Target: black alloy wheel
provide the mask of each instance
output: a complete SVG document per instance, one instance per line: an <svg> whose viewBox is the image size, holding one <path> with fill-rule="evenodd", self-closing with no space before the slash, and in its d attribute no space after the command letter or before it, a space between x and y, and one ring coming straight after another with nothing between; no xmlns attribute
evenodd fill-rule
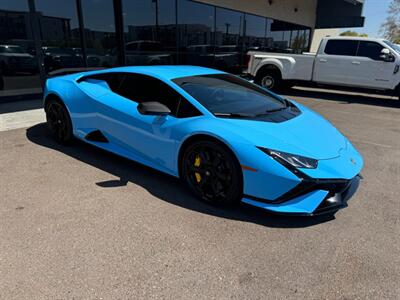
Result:
<svg viewBox="0 0 400 300"><path fill-rule="evenodd" d="M183 156L181 175L183 179L192 191L200 198L204 201L216 205L232 205L238 203L242 196L243 191L242 182L243 180L240 166L233 154L223 146L218 143L210 141L199 141L190 145L186 150Z"/></svg>
<svg viewBox="0 0 400 300"><path fill-rule="evenodd" d="M48 127L51 133L57 142L61 144L67 144L71 141L73 137L72 130L72 124L67 110L63 104L55 100L51 100L47 106L46 111L46 116Z"/></svg>

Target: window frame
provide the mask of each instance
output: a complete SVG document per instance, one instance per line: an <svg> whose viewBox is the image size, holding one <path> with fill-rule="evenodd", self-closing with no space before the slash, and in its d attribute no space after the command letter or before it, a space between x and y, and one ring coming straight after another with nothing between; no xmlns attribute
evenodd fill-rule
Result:
<svg viewBox="0 0 400 300"><path fill-rule="evenodd" d="M374 61L382 61L384 60L380 58L376 59L372 58L373 57L363 55L359 55L359 53L362 43L365 43L376 44L383 48L382 49L386 48L386 47L378 42L374 41L359 41L357 49L357 57L369 58L370 59Z"/></svg>
<svg viewBox="0 0 400 300"><path fill-rule="evenodd" d="M344 39L331 39L327 41L324 48L324 53L325 55L334 56L342 56L357 57L359 45L359 41L358 40ZM354 55L346 54L342 54L334 53L336 54L328 53L327 50L329 43L333 43L331 42L353 42L357 45L355 45L355 50Z"/></svg>

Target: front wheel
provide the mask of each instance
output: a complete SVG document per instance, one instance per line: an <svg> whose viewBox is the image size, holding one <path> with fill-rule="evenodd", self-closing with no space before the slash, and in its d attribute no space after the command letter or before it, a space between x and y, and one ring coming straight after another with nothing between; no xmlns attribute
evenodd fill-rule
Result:
<svg viewBox="0 0 400 300"><path fill-rule="evenodd" d="M242 196L243 191L242 184L242 174L240 166L233 154L226 147L211 141L199 141L190 145L184 153L183 158L181 172L181 177L193 192L204 201L216 205L232 205L238 203Z"/></svg>
<svg viewBox="0 0 400 300"><path fill-rule="evenodd" d="M66 144L70 143L73 138L72 127L71 119L67 110L63 104L59 101L55 100L50 100L50 101L46 108L46 118L49 129L54 138L58 143L62 144Z"/></svg>

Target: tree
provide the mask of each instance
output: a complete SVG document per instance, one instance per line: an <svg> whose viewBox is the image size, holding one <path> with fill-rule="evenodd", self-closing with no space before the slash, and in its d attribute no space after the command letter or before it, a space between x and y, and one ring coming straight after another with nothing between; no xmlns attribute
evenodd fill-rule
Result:
<svg viewBox="0 0 400 300"><path fill-rule="evenodd" d="M368 34L364 33L362 33L360 34L354 31L353 31L347 30L349 31L345 31L341 33L340 32L340 36L344 36L359 37L368 37Z"/></svg>
<svg viewBox="0 0 400 300"><path fill-rule="evenodd" d="M400 0L392 0L391 4L389 5L388 14L386 21L381 25L381 29L380 31L383 35L386 38L390 40L395 41L396 39L400 39Z"/></svg>

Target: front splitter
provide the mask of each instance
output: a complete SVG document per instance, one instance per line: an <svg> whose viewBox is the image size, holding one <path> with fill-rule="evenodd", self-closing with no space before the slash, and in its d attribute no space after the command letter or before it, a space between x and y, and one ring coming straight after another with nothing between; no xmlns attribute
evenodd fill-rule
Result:
<svg viewBox="0 0 400 300"><path fill-rule="evenodd" d="M347 203L357 190L360 182L361 177L359 175L352 179L350 183L346 189L340 193L333 194L325 190L315 190L311 192L282 203L277 204L261 202L245 198L244 197L241 202L254 206L279 214L297 215L306 216L312 216L326 214L332 214L343 208L347 207Z"/></svg>

